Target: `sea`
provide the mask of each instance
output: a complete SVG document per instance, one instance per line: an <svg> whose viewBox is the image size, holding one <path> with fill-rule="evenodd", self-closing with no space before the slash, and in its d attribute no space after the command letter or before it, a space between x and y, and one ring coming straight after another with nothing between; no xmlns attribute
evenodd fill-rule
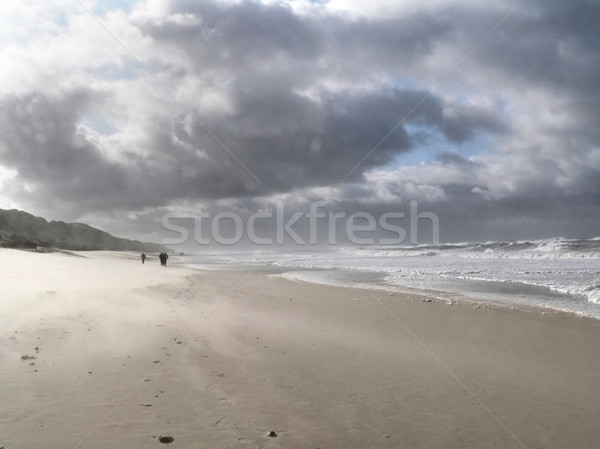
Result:
<svg viewBox="0 0 600 449"><path fill-rule="evenodd" d="M199 269L264 270L293 280L336 285L350 285L363 288L409 291L420 290L441 298L450 299L466 298L471 300L538 307L546 309L559 310L600 319L600 237L589 239L567 239L559 238L543 240L475 243L471 242L404 246L277 248L237 251L205 251L184 256L183 263Z"/></svg>

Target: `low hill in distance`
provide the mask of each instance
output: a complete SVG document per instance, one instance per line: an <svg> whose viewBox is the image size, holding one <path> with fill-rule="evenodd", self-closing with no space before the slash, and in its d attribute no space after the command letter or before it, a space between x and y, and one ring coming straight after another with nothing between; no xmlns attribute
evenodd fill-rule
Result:
<svg viewBox="0 0 600 449"><path fill-rule="evenodd" d="M30 248L34 249L38 247L55 248L75 251L96 250L125 251L156 252L170 251L162 245L119 238L85 224L77 223L65 223L61 221L48 221L44 219L19 210L6 210L0 209L0 245L4 247L23 248Z"/></svg>

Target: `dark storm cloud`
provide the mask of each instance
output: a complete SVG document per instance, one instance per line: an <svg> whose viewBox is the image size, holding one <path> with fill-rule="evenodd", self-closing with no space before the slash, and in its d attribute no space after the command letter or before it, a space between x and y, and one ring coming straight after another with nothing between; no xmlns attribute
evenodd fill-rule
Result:
<svg viewBox="0 0 600 449"><path fill-rule="evenodd" d="M0 131L3 137L3 143L0 148L0 160L7 166L16 170L22 182L26 182L34 187L33 194L47 200L69 200L94 203L104 197L113 197L121 191L129 189L124 182L127 178L123 168L107 162L102 154L77 131L76 122L82 112L94 99L92 93L80 90L53 99L39 93L32 93L27 95L3 97L0 101Z"/></svg>
<svg viewBox="0 0 600 449"><path fill-rule="evenodd" d="M122 134L135 133L128 149L103 148L93 131L79 125L102 104L124 105L108 87L99 94L91 81L86 89L64 86L52 94L40 90L0 97L0 164L19 172L12 191L29 201L61 203L76 213L167 207L175 202L207 201L218 208L221 199L248 201L249 211L273 196L299 192L307 198L318 199L309 189L332 189L325 200L349 211L352 207L389 208L416 198L452 224L452 238L467 230L460 222L498 230L501 222L518 228L520 216L543 222L544 216L559 222L560 211L583 218L581 229L589 229L589 218L600 204L600 132L596 122L600 112L600 42L597 27L600 5L596 2L525 1L488 39L480 40L504 18L509 7L489 8L457 3L384 17L348 16L323 7L303 15L282 4L167 1L165 17L140 14L126 17L129 26L152 46L153 53L138 56L185 107L169 98L170 106L149 100L167 93L157 84L154 92L146 91L143 120L114 124ZM418 151L432 142L439 142L433 161L394 172L398 156ZM205 100L202 89L217 93L218 100ZM455 65L475 48L462 66Z"/></svg>
<svg viewBox="0 0 600 449"><path fill-rule="evenodd" d="M265 93L255 89L239 98L238 119L230 126L225 122L212 124L214 130L228 147L238 151L243 164L262 181L256 183L198 123L188 132L182 125L183 116L154 121L147 131L150 153L144 157L131 153L124 153L118 161L108 159L101 148L88 140L76 124L89 106L90 93L77 92L58 98L49 98L40 94L4 99L0 106L5 144L1 157L6 165L17 170L21 179L39 187L32 193L38 198L80 203L80 210L164 205L171 200L190 198L242 197L289 191L295 188L336 183L350 172L367 152L397 124L398 118L407 114L423 93L391 91L361 96L329 94L324 106L286 92L281 93L281 98L271 90L268 102ZM411 148L411 140L402 126L386 140L372 157L361 166L355 178L365 169L387 163L396 155ZM438 101L431 100L413 119L441 129L445 126Z"/></svg>
<svg viewBox="0 0 600 449"><path fill-rule="evenodd" d="M172 181L162 175L168 168L157 162L161 159L147 159L133 153L123 154L120 161L111 161L103 149L77 124L93 102L99 104L104 100L91 91L80 89L50 96L35 92L26 95L5 97L0 100L0 132L3 137L0 147L0 161L6 166L17 171L19 182L12 190L21 194L23 201L38 203L48 209L57 208L76 203L78 213L116 208L138 208L140 204L154 206L164 203L164 198L155 194L162 189L168 192Z"/></svg>
<svg viewBox="0 0 600 449"><path fill-rule="evenodd" d="M383 69L388 71L406 67L408 63L416 61L429 54L437 41L448 36L451 27L443 14L417 14L402 18L376 19L345 19L329 14L317 16L300 16L284 5L264 5L257 2L242 2L235 4L208 2L175 2L169 5L169 14L192 15L197 23L169 21L137 21L138 28L158 42L166 42L185 50L200 70L212 69L220 67L249 70L243 77L257 73L265 73L305 68L310 70L296 71L293 83L301 86L305 80L312 80L329 74L341 79L374 74Z"/></svg>
<svg viewBox="0 0 600 449"><path fill-rule="evenodd" d="M352 20L327 15L318 17L296 15L287 7L245 2L231 5L209 2L173 3L171 14L194 14L195 21L137 21L137 27L156 42L156 57L169 48L184 49L192 65L172 63L163 67L176 84L209 73L226 80L227 92L234 111L224 115L212 115L184 97L182 101L204 124L183 125L188 116L182 109L171 117L157 114L144 124L144 157L135 151L121 153L118 160L109 159L102 148L82 134L76 125L104 99L90 91L62 91L50 97L40 93L4 99L0 104L8 136L1 162L18 170L20 179L38 187L34 195L78 204L81 210L164 205L176 199L244 197L290 191L296 188L336 184L352 172L351 180L359 180L366 170L387 164L398 155L414 148L413 139L402 125L389 135L402 119L442 133L451 141L464 142L479 131L505 132L503 119L467 105L449 105L433 94L415 108L429 94L425 91L403 89L387 82L356 90L345 83L382 76L394 79L394 71L430 53L436 40L448 32L449 25L439 18L422 15L400 19ZM34 134L22 126L44 123ZM361 163L362 159L379 143L377 150ZM444 112L448 105L454 112L450 115ZM331 82L333 89L320 83Z"/></svg>
<svg viewBox="0 0 600 449"><path fill-rule="evenodd" d="M183 48L199 73L213 73L226 79L235 112L221 120L198 114L253 175L260 179L260 185L250 180L240 183L238 175L249 177L238 169L229 183L226 179L216 184L214 178L226 178L232 171L222 173L217 165L209 174L200 169L194 181L195 195L222 196L239 196L287 191L299 187L334 184L347 176L376 145L403 119L438 130L453 142L466 142L480 130L495 133L506 131L503 119L475 107L452 105L456 113L449 115L442 111L447 105L434 95L414 109L428 93L420 90L410 91L394 87L396 73L427 56L440 39L448 37L451 27L444 14L436 15L419 14L396 19L344 19L330 15L316 17L295 15L288 7L245 2L232 5L212 3L180 2L171 5L170 14L193 14L193 22L161 21L137 22L140 28L157 42ZM413 141L401 125L353 173L353 179L358 179L365 170L388 163L398 155L413 149ZM229 154L209 139L202 127L197 128L188 143L205 149L228 170ZM361 90L344 87L347 82L368 81L382 77L388 82ZM339 84L335 91L329 91L322 83ZM313 89L311 97L302 91Z"/></svg>
<svg viewBox="0 0 600 449"><path fill-rule="evenodd" d="M232 93L236 106L236 115L222 120L215 120L210 123L211 129L227 147L239 157L243 167L232 161L230 154L197 123L190 132L178 130L178 139L184 141L189 148L200 148L208 155L208 159L198 158L193 151L178 149L172 145L171 132L169 125L155 127L152 141L187 169L189 176L180 178L179 191L173 193L172 199L192 195L197 198L240 197L284 192L303 187L337 184L355 168L359 168L350 179L359 180L365 170L390 163L397 155L413 149L412 139L403 126L388 136L389 132L412 111L414 107L427 93L423 92L400 91L392 89L361 94L346 92L324 94L319 101L314 101L273 84L241 85ZM458 125L454 117L446 118L442 112L442 102L437 99L431 98L410 116L408 123L417 123L445 133L449 139L457 139L458 130L466 130L459 136L463 141L467 138L466 134L485 127L501 129L501 123L490 124L477 118L470 127L468 120ZM376 151L360 165L361 160L381 141ZM257 177L261 182L256 182L249 173Z"/></svg>
<svg viewBox="0 0 600 449"><path fill-rule="evenodd" d="M445 35L450 27L441 18L422 15L400 19L346 20L328 15L323 17L297 16L287 7L245 3L228 5L206 2L200 3L179 3L172 5L171 13L193 14L196 21L191 24L165 21L137 23L139 27L156 41L184 49L199 72L213 73L226 79L235 112L221 120L198 114L261 183L239 181L239 176L250 177L241 170L231 170L227 152L211 139L200 125L187 137L189 145L201 147L222 164L221 170L217 163L209 173L199 168L193 182L195 196L239 196L287 191L299 187L334 184L347 176L376 145L402 120L410 116L406 123L416 123L437 129L452 141L464 142L480 131L504 132L503 119L472 107L456 106L456 114L450 116L442 112L446 105L434 95L414 110L427 93L423 91L407 91L385 84L362 91L343 87L346 81L376 77L394 78L393 72L418 60L430 52L437 39ZM396 156L413 148L413 142L401 125L353 173L353 179L358 179L365 170L388 163ZM328 80L341 85L341 89L331 92L318 84ZM301 92L309 87L315 90L310 97Z"/></svg>
<svg viewBox="0 0 600 449"><path fill-rule="evenodd" d="M143 27L155 40L180 43L198 70L227 71L236 113L225 122L215 122L245 164L264 181L255 193L283 192L313 185L336 185L427 93L394 87L405 72L418 77L440 45L455 49L458 59L472 50L505 15L499 10L450 5L438 10L393 18L347 19L328 15L299 17L282 7L249 4L213 7L211 15L199 6L181 7L177 12L195 12L201 24L183 28L195 38L181 44L176 24ZM420 142L402 126L361 165L339 197L326 199L344 210L388 210L406 202L411 192L433 192L442 199L434 201L419 197L423 207L440 215L443 239L488 239L520 235L593 235L594 214L600 209L599 187L600 171L593 152L600 146L597 118L600 113L600 44L597 35L598 2L533 2L522 6L466 60L464 70L467 76L491 77L485 94L492 96L506 88L547 92L549 103L540 103L536 129L523 129L520 118L503 116L502 102L510 103L513 98L503 98L495 111L465 103L453 103L434 94L414 111L406 124L420 125L426 134L438 132L458 146L479 136L535 135L544 137L541 143L532 142L517 152L499 148L474 162L454 153L444 153L424 171L440 174L409 178L408 189L401 178L388 191L392 198L379 198L368 185L361 186L361 176L370 169L386 165L398 155L415 149ZM577 119L555 127L541 118L552 113L554 95L565 109L555 111ZM317 87L308 98L298 93L326 82L341 86L335 91ZM378 87L357 89L344 86L375 81ZM357 204L347 198L370 199L369 203ZM243 185L234 195L242 196L250 191ZM435 78L439 80L449 72L440 72Z"/></svg>
<svg viewBox="0 0 600 449"><path fill-rule="evenodd" d="M546 1L527 2L488 39L484 41L474 57L469 60L468 64L490 69L505 76L505 82L517 85L557 89L556 93L563 92L573 96L574 101L587 98L591 95L594 99L594 107L598 107L598 90L600 79L597 75L600 70L600 40L598 32L598 23L600 19L600 2L581 0L576 2ZM454 21L457 39L469 42L475 42L486 34L498 21L498 14L481 9L463 14L457 14Z"/></svg>
<svg viewBox="0 0 600 449"><path fill-rule="evenodd" d="M517 76L530 82L535 79L542 83L581 90L587 90L598 86L599 80L595 75L600 68L600 40L598 36L598 22L600 18L600 3L591 1L561 2L537 2L537 8L529 14L525 14L508 23L504 32L486 46L484 56L501 66L505 64L509 70ZM520 40L511 39L511 35L523 36Z"/></svg>
<svg viewBox="0 0 600 449"><path fill-rule="evenodd" d="M209 2L178 2L170 5L169 14L192 14L200 23L173 22L161 21L157 23L144 21L137 23L141 30L159 41L171 42L176 46L185 48L199 61L211 61L211 65L249 63L282 53L297 57L314 57L320 44L318 33L286 7L273 7L247 2L230 5L207 1Z"/></svg>

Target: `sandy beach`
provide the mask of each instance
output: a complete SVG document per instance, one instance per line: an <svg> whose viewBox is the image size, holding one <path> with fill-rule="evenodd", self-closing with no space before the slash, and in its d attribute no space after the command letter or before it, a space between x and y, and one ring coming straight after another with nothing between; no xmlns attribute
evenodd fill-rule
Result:
<svg viewBox="0 0 600 449"><path fill-rule="evenodd" d="M0 327L0 446L6 449L149 448L166 446L176 448L462 448L600 448L599 321L556 312L446 301L418 295L294 282L262 272L200 271L173 265L161 267L155 255L142 264L138 254L101 252L48 254L0 249L3 258Z"/></svg>

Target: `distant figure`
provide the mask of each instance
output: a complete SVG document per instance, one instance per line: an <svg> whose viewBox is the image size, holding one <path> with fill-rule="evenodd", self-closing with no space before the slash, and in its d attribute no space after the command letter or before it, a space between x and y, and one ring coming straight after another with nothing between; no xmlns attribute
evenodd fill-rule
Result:
<svg viewBox="0 0 600 449"><path fill-rule="evenodd" d="M141 257L142 264L144 264L146 259L146 255L143 253L142 252Z"/></svg>
<svg viewBox="0 0 600 449"><path fill-rule="evenodd" d="M160 253L159 257L161 265L162 266L166 266L167 264L168 255L166 253L162 252L163 253Z"/></svg>

